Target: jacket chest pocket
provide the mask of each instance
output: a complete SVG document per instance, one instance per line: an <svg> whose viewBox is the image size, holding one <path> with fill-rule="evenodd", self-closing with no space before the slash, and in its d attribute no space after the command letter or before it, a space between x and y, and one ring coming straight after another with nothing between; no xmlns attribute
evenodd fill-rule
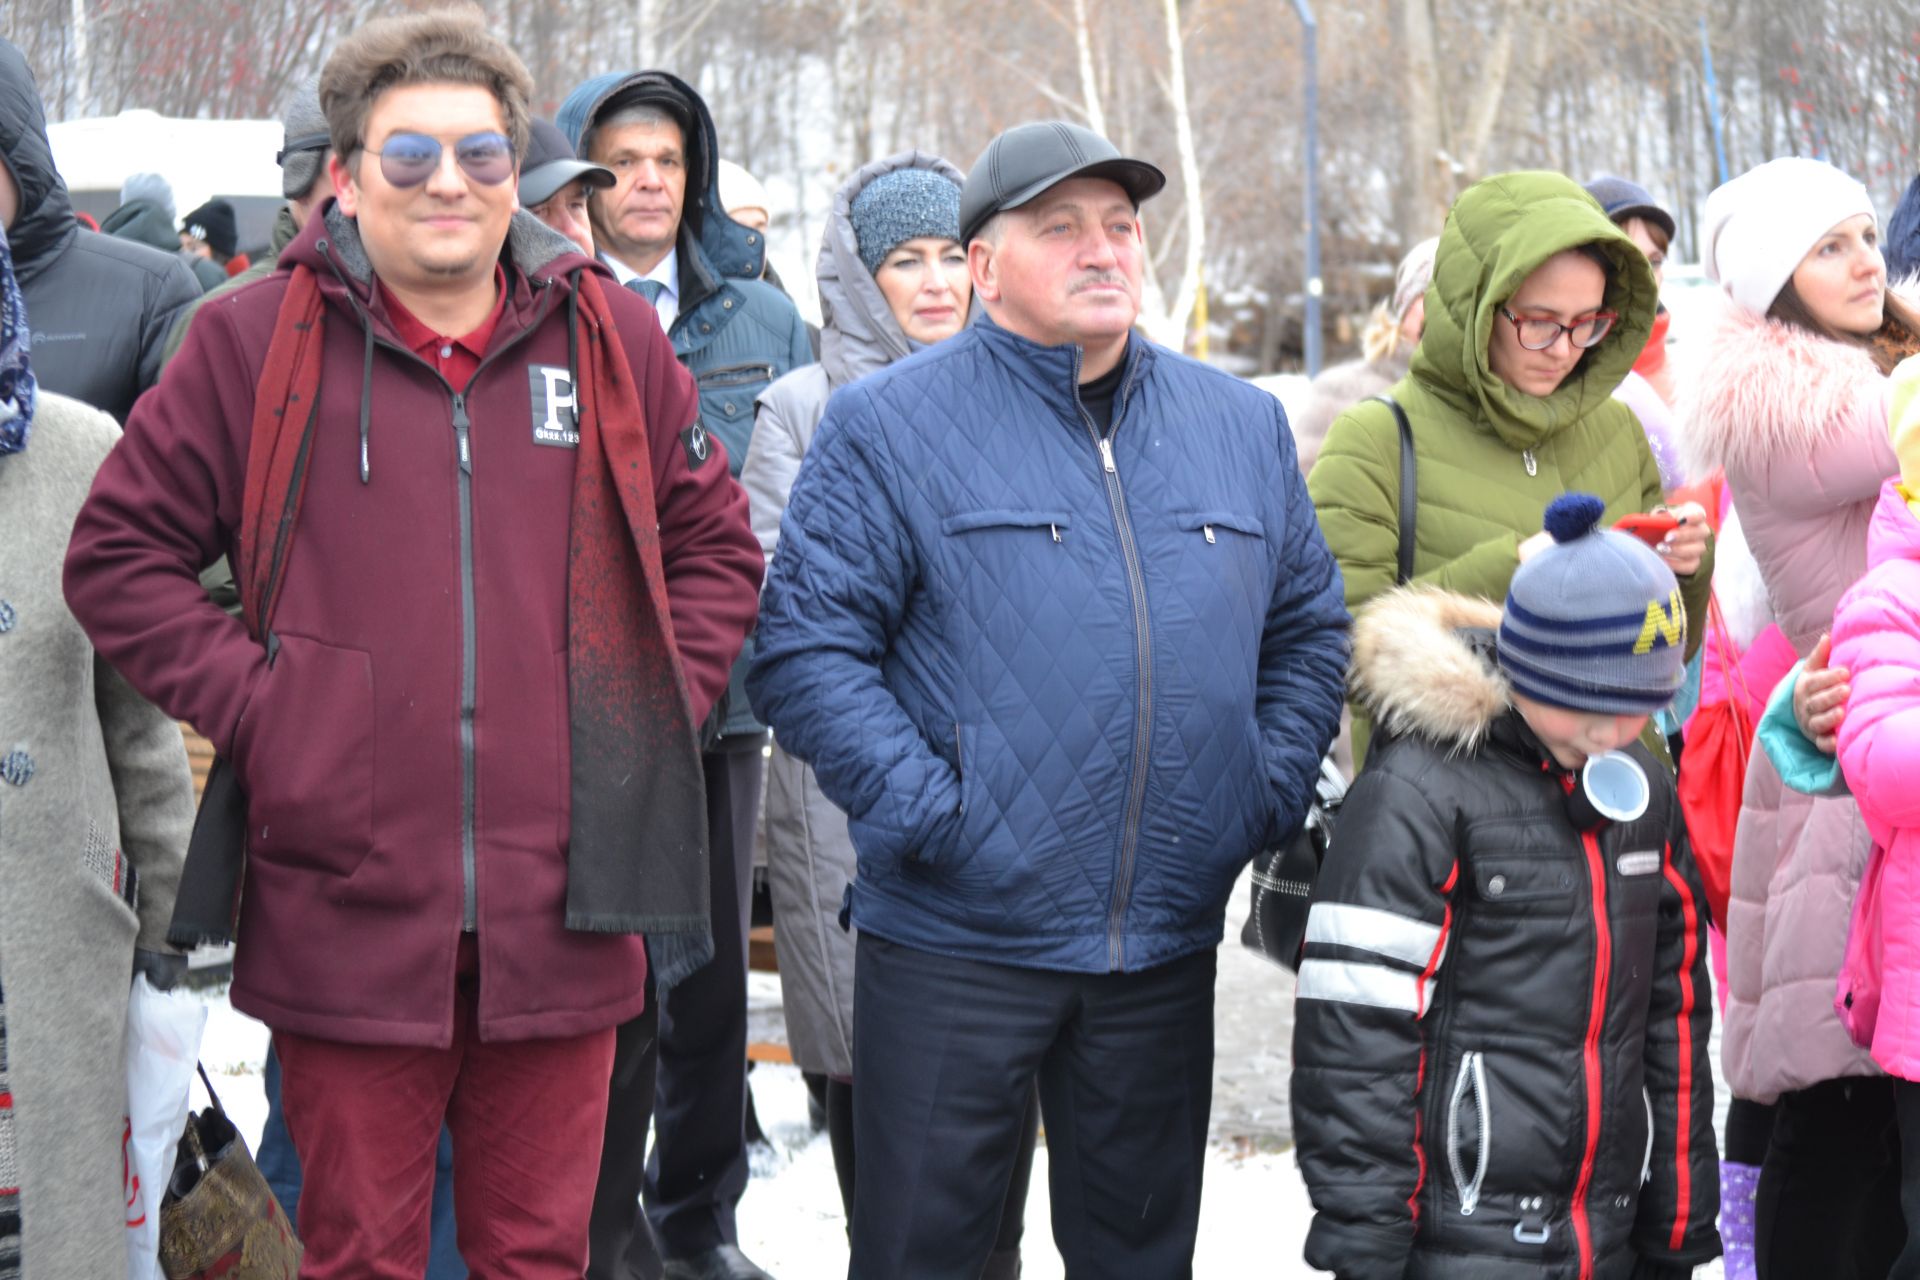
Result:
<svg viewBox="0 0 1920 1280"><path fill-rule="evenodd" d="M1264 550L1264 523L1255 517L1228 510L1216 509L1184 512L1177 517L1178 527L1184 532L1198 534L1206 546L1225 546L1229 548Z"/></svg>
<svg viewBox="0 0 1920 1280"><path fill-rule="evenodd" d="M1067 610L1070 617L1083 603L1069 557L1072 517L1066 509L1021 509L999 508L957 512L941 518L942 554L956 622L986 638L1001 657L1010 659L1031 631L1026 622L1042 611ZM986 655L963 647L961 652L971 652L969 664L987 660Z"/></svg>
<svg viewBox="0 0 1920 1280"><path fill-rule="evenodd" d="M1484 907L1495 909L1533 910L1554 905L1570 906L1576 889L1575 867L1571 862L1546 852L1532 854L1486 855L1474 858L1472 887L1475 898Z"/></svg>
<svg viewBox="0 0 1920 1280"><path fill-rule="evenodd" d="M1273 595L1274 563L1263 522L1254 516L1227 508L1185 510L1174 515L1176 558L1166 565L1173 578L1188 584L1187 599L1200 613L1193 621L1220 643L1228 636L1246 636L1254 638L1242 656L1248 661L1258 661L1254 648ZM1211 584L1211 594L1193 594L1191 587L1196 581Z"/></svg>
<svg viewBox="0 0 1920 1280"><path fill-rule="evenodd" d="M730 451L736 449L753 419L755 399L773 382L775 371L770 363L740 363L700 371L696 377L702 417L709 431L720 431ZM744 449L740 447L741 459L731 459L736 473L744 455Z"/></svg>
<svg viewBox="0 0 1920 1280"><path fill-rule="evenodd" d="M1064 533L1071 527L1072 515L1064 510L983 509L956 513L942 518L940 531L949 538L957 540L955 544L968 547L977 555L1001 546L1023 547L1032 539L1024 535L1043 534L1052 544L1064 544Z"/></svg>
<svg viewBox="0 0 1920 1280"><path fill-rule="evenodd" d="M1482 910L1534 913L1571 910L1580 882L1581 866L1564 843L1565 835L1554 823L1522 817L1484 819L1470 824L1464 840L1468 855L1465 880L1470 900Z"/></svg>

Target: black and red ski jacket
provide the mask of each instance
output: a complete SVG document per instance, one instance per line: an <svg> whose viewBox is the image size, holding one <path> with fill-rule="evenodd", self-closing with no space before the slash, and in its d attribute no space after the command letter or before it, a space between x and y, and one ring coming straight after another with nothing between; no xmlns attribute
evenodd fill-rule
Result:
<svg viewBox="0 0 1920 1280"><path fill-rule="evenodd" d="M1641 745L1628 747L1651 780L1651 802L1641 819L1582 832L1568 814L1564 775L1513 709L1491 656L1497 605L1419 588L1382 599L1355 627L1355 688L1384 732L1349 796L1313 897L1296 1004L1292 1105L1299 1160L1316 1210L1305 1259L1348 1280L1624 1278L1639 1257L1687 1268L1718 1255L1718 1176L1708 1044L1711 1013L1704 900L1670 775Z"/></svg>

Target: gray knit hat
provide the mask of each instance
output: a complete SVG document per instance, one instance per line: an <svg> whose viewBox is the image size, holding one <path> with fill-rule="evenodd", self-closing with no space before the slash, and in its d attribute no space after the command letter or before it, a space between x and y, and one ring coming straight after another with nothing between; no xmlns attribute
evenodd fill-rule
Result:
<svg viewBox="0 0 1920 1280"><path fill-rule="evenodd" d="M160 207L169 223L175 219L175 198L169 182L165 177L157 173L145 172L130 175L123 183L120 195L120 202L123 206L141 200L149 201Z"/></svg>
<svg viewBox="0 0 1920 1280"><path fill-rule="evenodd" d="M1498 662L1516 691L1537 701L1578 711L1625 715L1648 714L1669 703L1683 680L1687 618L1674 574L1651 548L1632 535L1597 527L1605 505L1591 494L1564 494L1547 507L1544 524L1556 543L1522 564L1512 578L1497 639Z"/></svg>
<svg viewBox="0 0 1920 1280"><path fill-rule="evenodd" d="M331 144L329 127L319 101L318 80L316 76L306 81L294 92L283 115L284 139L282 148L276 158L283 170L282 194L288 200L303 198L310 192L324 165Z"/></svg>
<svg viewBox="0 0 1920 1280"><path fill-rule="evenodd" d="M873 274L890 252L906 241L922 236L958 240L960 188L950 178L926 169L904 167L875 178L856 196L851 205L851 220L863 265Z"/></svg>

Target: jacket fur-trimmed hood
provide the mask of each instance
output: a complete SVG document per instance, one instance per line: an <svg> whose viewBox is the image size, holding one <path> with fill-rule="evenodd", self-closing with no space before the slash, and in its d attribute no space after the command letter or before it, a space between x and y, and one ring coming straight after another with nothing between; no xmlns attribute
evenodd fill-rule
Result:
<svg viewBox="0 0 1920 1280"><path fill-rule="evenodd" d="M1461 754L1474 750L1511 704L1508 681L1481 654L1464 631L1498 629L1502 607L1486 600L1422 586L1398 588L1377 598L1358 613L1353 628L1352 694L1372 715L1378 730L1393 736L1415 734Z"/></svg>
<svg viewBox="0 0 1920 1280"><path fill-rule="evenodd" d="M1867 348L1818 336L1724 302L1682 407L1681 418L1687 461L1694 475L1717 469L1759 470L1767 460L1789 453L1806 453L1830 438L1862 396L1869 396L1886 381ZM1910 280L1896 290L1912 307L1920 281ZM1874 340L1881 345L1903 338L1920 344L1920 336L1884 332Z"/></svg>

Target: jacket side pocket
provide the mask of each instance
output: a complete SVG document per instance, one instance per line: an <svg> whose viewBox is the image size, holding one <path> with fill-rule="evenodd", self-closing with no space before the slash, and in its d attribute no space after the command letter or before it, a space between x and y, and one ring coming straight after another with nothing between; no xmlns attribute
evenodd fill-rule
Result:
<svg viewBox="0 0 1920 1280"><path fill-rule="evenodd" d="M1454 1182L1462 1216L1472 1216L1477 1207L1490 1156L1491 1129L1483 1052L1471 1051L1463 1056L1449 1098L1447 1121L1446 1153L1450 1172ZM1463 1121L1470 1131L1466 1136L1475 1142L1474 1166L1470 1177L1465 1166L1462 1131Z"/></svg>

